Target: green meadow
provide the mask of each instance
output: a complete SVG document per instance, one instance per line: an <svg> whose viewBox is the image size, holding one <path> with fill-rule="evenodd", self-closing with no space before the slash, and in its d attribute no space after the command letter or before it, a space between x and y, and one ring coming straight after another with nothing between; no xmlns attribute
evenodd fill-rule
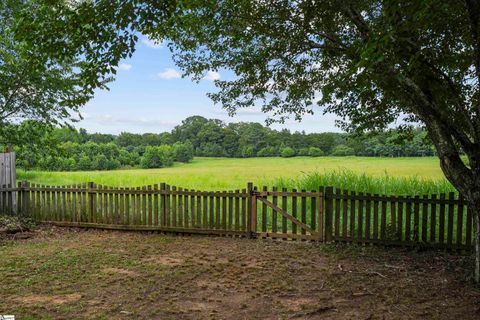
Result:
<svg viewBox="0 0 480 320"><path fill-rule="evenodd" d="M334 157L315 157L276 158L196 158L188 164L178 163L172 167L156 169L128 169L109 171L49 172L41 171L18 171L18 179L48 185L69 185L92 181L98 184L113 186L142 186L163 182L173 185L196 190L228 190L245 188L248 182L253 182L257 186L273 186L312 190L319 186L329 185L350 190L386 194L423 194L453 191L452 186L446 181L440 168L438 158L433 157L413 158Z"/></svg>

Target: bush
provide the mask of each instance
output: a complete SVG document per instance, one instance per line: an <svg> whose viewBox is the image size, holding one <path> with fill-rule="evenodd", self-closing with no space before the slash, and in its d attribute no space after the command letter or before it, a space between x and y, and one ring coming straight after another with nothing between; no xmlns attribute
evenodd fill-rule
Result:
<svg viewBox="0 0 480 320"><path fill-rule="evenodd" d="M298 151L297 155L300 156L308 156L309 154L309 148L302 148Z"/></svg>
<svg viewBox="0 0 480 320"><path fill-rule="evenodd" d="M317 157L324 156L324 152L319 148L315 147L310 147L308 150L308 155L312 157Z"/></svg>
<svg viewBox="0 0 480 320"><path fill-rule="evenodd" d="M115 159L109 159L106 164L106 169L108 170L112 170L120 168L121 164L119 160Z"/></svg>
<svg viewBox="0 0 480 320"><path fill-rule="evenodd" d="M141 166L144 168L155 168L168 167L173 165L175 155L172 147L167 145L162 145L157 147L153 146L148 146L145 148L145 152L141 160Z"/></svg>
<svg viewBox="0 0 480 320"><path fill-rule="evenodd" d="M255 151L254 146L248 145L249 146L244 146L241 151L241 155L243 158L247 158L254 157L255 155Z"/></svg>
<svg viewBox="0 0 480 320"><path fill-rule="evenodd" d="M59 161L59 169L62 171L73 171L77 169L77 165L75 159L70 157L71 158L60 158Z"/></svg>
<svg viewBox="0 0 480 320"><path fill-rule="evenodd" d="M183 162L186 163L193 159L194 153L193 147L191 143L190 142L184 143L180 143L178 142L173 145L173 148L175 156L175 161L179 162Z"/></svg>
<svg viewBox="0 0 480 320"><path fill-rule="evenodd" d="M202 144L198 150L197 148L197 154L201 156L210 157L221 157L225 156L225 152L224 148L220 145L215 143L209 142Z"/></svg>
<svg viewBox="0 0 480 320"><path fill-rule="evenodd" d="M339 145L335 147L332 152L332 156L351 156L355 154L355 153L354 149L345 145Z"/></svg>
<svg viewBox="0 0 480 320"><path fill-rule="evenodd" d="M286 147L281 150L281 157L287 158L296 156L295 155L295 150L289 147Z"/></svg>
<svg viewBox="0 0 480 320"><path fill-rule="evenodd" d="M258 157L270 157L277 156L278 154L277 149L274 147L265 147L261 149L260 149L257 154Z"/></svg>
<svg viewBox="0 0 480 320"><path fill-rule="evenodd" d="M92 168L92 169L97 170L107 170L107 164L108 160L106 156L102 154L99 154L94 157Z"/></svg>
<svg viewBox="0 0 480 320"><path fill-rule="evenodd" d="M90 170L92 167L92 162L90 158L85 154L82 154L79 159L77 165L78 170Z"/></svg>

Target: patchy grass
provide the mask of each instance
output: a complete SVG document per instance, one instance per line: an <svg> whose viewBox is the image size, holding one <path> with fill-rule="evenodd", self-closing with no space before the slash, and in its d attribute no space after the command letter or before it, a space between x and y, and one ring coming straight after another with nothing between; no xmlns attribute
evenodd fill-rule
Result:
<svg viewBox="0 0 480 320"><path fill-rule="evenodd" d="M324 245L302 242L200 237L167 236L158 234L66 229L55 228L38 231L34 239L9 242L0 247L0 314L15 314L21 319L71 319L75 318L98 319L293 319L479 319L480 292L460 280L470 271L463 266L470 264L469 258L431 253L416 253L403 250Z"/></svg>
<svg viewBox="0 0 480 320"><path fill-rule="evenodd" d="M200 190L222 190L246 188L248 182L253 182L258 186L283 186L313 189L321 185L331 185L357 191L401 194L416 192L420 193L447 192L454 189L445 179L440 169L438 158L433 157L417 158L384 158L362 157L296 157L294 158L257 158L239 159L217 158L195 158L191 163L185 164L177 163L174 167L158 169L140 169L105 171L65 172L18 171L18 179L49 185L65 185L92 181L98 184L114 186L139 186L165 182L171 185Z"/></svg>

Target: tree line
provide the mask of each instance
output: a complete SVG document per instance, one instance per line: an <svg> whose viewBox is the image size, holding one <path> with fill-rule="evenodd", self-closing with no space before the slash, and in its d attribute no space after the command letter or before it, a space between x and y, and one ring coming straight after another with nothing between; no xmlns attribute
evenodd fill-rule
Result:
<svg viewBox="0 0 480 320"><path fill-rule="evenodd" d="M125 167L159 168L171 166L175 162L189 162L194 156L242 158L256 157L333 156L371 156L375 157L430 156L435 155L433 146L428 139L425 131L419 129L411 131L407 138L402 131L392 130L359 136L350 134L329 132L319 133L291 132L287 129L275 130L254 122L225 123L217 119L209 119L199 116L192 116L184 120L170 132L138 134L123 132L118 135L98 133L89 133L84 129L76 129L67 127L53 128L46 133L44 127L39 127L36 134L34 122L28 121L5 131L10 139L3 139L3 144L13 145L17 153L19 166L28 169L36 169L56 171L95 170L110 170ZM40 137L28 143L21 143L24 139L23 135Z"/></svg>

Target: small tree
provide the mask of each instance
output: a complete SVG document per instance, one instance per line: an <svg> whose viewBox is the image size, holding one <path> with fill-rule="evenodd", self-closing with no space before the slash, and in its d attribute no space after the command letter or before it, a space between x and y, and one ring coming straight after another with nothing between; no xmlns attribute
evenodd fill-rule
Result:
<svg viewBox="0 0 480 320"><path fill-rule="evenodd" d="M92 160L86 154L82 154L79 159L77 163L78 170L88 170L92 169Z"/></svg>
<svg viewBox="0 0 480 320"><path fill-rule="evenodd" d="M309 148L300 148L298 151L297 155L300 156L308 156L309 154Z"/></svg>
<svg viewBox="0 0 480 320"><path fill-rule="evenodd" d="M276 148L274 147L268 146L270 147L265 147L259 150L257 154L258 157L271 157L278 156L278 152Z"/></svg>
<svg viewBox="0 0 480 320"><path fill-rule="evenodd" d="M153 146L149 146L145 148L145 152L141 160L141 166L144 168L159 168L172 166L174 161L174 153L172 147L167 145L162 145L157 147Z"/></svg>
<svg viewBox="0 0 480 320"><path fill-rule="evenodd" d="M179 162L183 162L186 163L192 160L194 155L193 152L193 146L190 142L182 143L177 142L173 145L173 149L175 156L175 161Z"/></svg>
<svg viewBox="0 0 480 320"><path fill-rule="evenodd" d="M281 150L281 157L287 158L296 156L295 155L295 151L294 149L289 147L286 147Z"/></svg>
<svg viewBox="0 0 480 320"><path fill-rule="evenodd" d="M310 147L308 151L308 155L312 157L319 157L324 156L324 152L319 148L315 147Z"/></svg>
<svg viewBox="0 0 480 320"><path fill-rule="evenodd" d="M355 153L354 149L348 146L344 145L337 145L332 151L332 156L351 156L355 154Z"/></svg>

